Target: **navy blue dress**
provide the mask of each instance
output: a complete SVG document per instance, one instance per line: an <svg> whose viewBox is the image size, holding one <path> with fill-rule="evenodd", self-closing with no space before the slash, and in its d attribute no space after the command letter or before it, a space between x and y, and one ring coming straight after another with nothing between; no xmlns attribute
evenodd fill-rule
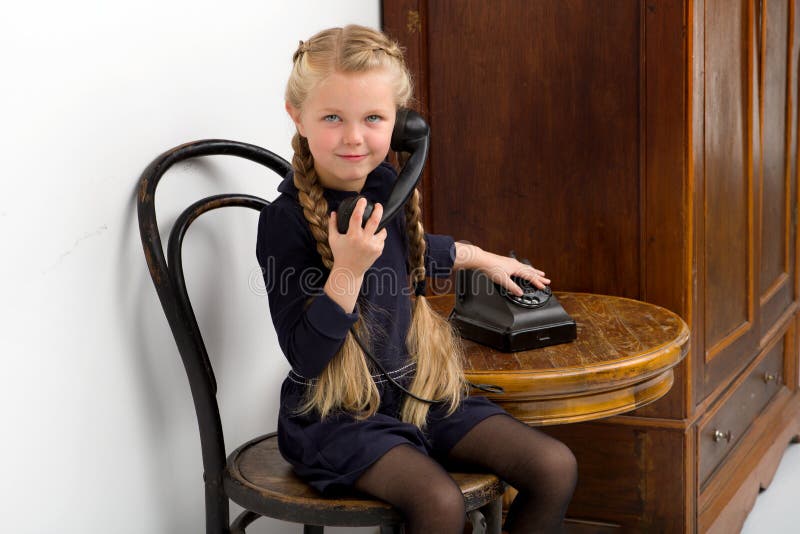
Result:
<svg viewBox="0 0 800 534"><path fill-rule="evenodd" d="M380 374L372 375L381 397L378 413L366 419L358 420L344 412L333 413L321 421L317 413L298 414L308 383L319 375L339 349L348 331L361 313L369 326L373 353L392 376L405 386L409 387L415 368L406 349L405 340L411 319L411 304L407 262L408 245L403 214L388 224L383 253L366 273L356 309L350 315L324 293L323 287L329 273L316 250L316 244L298 201L298 193L290 173L279 186L280 196L260 213L256 254L264 274L271 314L280 346L292 368L282 385L278 429L279 447L282 454L299 475L321 492L351 486L364 471L390 449L401 444L407 444L432 457L442 457L476 424L488 416L506 412L483 397L467 397L454 414L446 416L447 407L438 403L431 406L425 430L399 420L404 395ZM452 269L455 252L454 240L449 236L426 234L425 272L430 276L448 276ZM385 202L398 175L389 164L384 163L369 174L361 193L373 202ZM325 189L324 195L332 212L343 199L358 193Z"/></svg>

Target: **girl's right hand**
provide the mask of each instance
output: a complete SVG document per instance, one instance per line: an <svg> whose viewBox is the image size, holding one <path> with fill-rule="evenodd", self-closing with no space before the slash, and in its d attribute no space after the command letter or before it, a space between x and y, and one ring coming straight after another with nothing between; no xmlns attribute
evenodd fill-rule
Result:
<svg viewBox="0 0 800 534"><path fill-rule="evenodd" d="M376 203L372 213L363 229L361 223L367 202L366 198L360 198L357 203L352 213L348 230L346 234L339 233L337 227L337 213L332 211L329 221L329 244L334 257L334 268L339 269L347 269L353 277L360 278L382 254L387 233L385 228L375 234L382 216L383 208L381 204Z"/></svg>

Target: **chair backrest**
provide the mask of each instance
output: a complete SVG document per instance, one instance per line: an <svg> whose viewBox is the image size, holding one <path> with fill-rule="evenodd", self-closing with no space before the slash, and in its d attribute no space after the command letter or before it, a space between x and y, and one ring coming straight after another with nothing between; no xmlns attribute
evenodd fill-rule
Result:
<svg viewBox="0 0 800 534"><path fill-rule="evenodd" d="M227 532L229 523L229 504L223 488L222 478L226 463L224 438L216 395L216 379L187 292L183 273L181 249L184 235L191 223L204 213L218 208L234 206L250 208L259 211L270 202L255 196L240 194L226 194L211 196L194 203L183 211L170 230L166 258L161 242L155 210L154 197L159 180L171 166L186 159L212 155L229 155L244 158L260 164L284 177L291 169L290 164L279 156L266 149L254 145L226 140L201 140L180 145L161 154L144 170L139 181L138 200L138 217L140 234L149 271L187 373L199 427L204 471L207 532Z"/></svg>

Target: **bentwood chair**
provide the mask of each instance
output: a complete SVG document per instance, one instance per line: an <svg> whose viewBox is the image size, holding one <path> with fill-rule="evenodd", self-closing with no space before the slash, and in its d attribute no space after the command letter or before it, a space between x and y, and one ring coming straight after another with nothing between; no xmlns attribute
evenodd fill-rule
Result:
<svg viewBox="0 0 800 534"><path fill-rule="evenodd" d="M154 197L159 180L171 166L189 158L213 155L231 155L259 163L283 177L290 169L289 163L268 150L249 144L225 140L203 140L180 145L158 156L141 175L138 193L138 213L140 233L149 270L187 373L199 427L204 474L206 527L207 534L243 533L252 522L263 516L304 524L304 534L321 534L325 526L363 526L380 525L382 533L402 533L403 514L385 502L356 494L333 497L323 496L299 479L279 453L275 433L264 434L236 448L227 456L216 392L216 378L187 292L182 265L182 241L190 224L206 212L225 207L244 207L259 211L269 203L259 197L243 194L225 194L212 196L193 203L180 214L170 231L166 257L162 246L154 206ZM452 473L453 477L462 490L474 531L499 534L504 485L494 474ZM229 518L229 504L231 500L245 509L231 524Z"/></svg>

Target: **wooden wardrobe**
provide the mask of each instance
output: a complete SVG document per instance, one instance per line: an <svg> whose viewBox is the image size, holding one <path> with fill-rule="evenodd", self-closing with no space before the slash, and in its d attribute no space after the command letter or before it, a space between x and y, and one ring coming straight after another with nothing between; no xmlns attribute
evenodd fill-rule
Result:
<svg viewBox="0 0 800 534"><path fill-rule="evenodd" d="M548 273L555 289L620 295L655 303L681 314L692 330L691 348L667 397L634 412L593 422L545 428L570 446L579 460L579 483L567 515L574 523L593 522L599 532L738 532L761 487L768 484L788 443L800 436L800 395L798 391L798 297L800 286L797 267L798 143L798 65L800 8L794 0L383 0L383 28L403 43L416 81L416 106L431 121L432 147L423 185L427 230L463 238L495 252L514 251Z"/></svg>

